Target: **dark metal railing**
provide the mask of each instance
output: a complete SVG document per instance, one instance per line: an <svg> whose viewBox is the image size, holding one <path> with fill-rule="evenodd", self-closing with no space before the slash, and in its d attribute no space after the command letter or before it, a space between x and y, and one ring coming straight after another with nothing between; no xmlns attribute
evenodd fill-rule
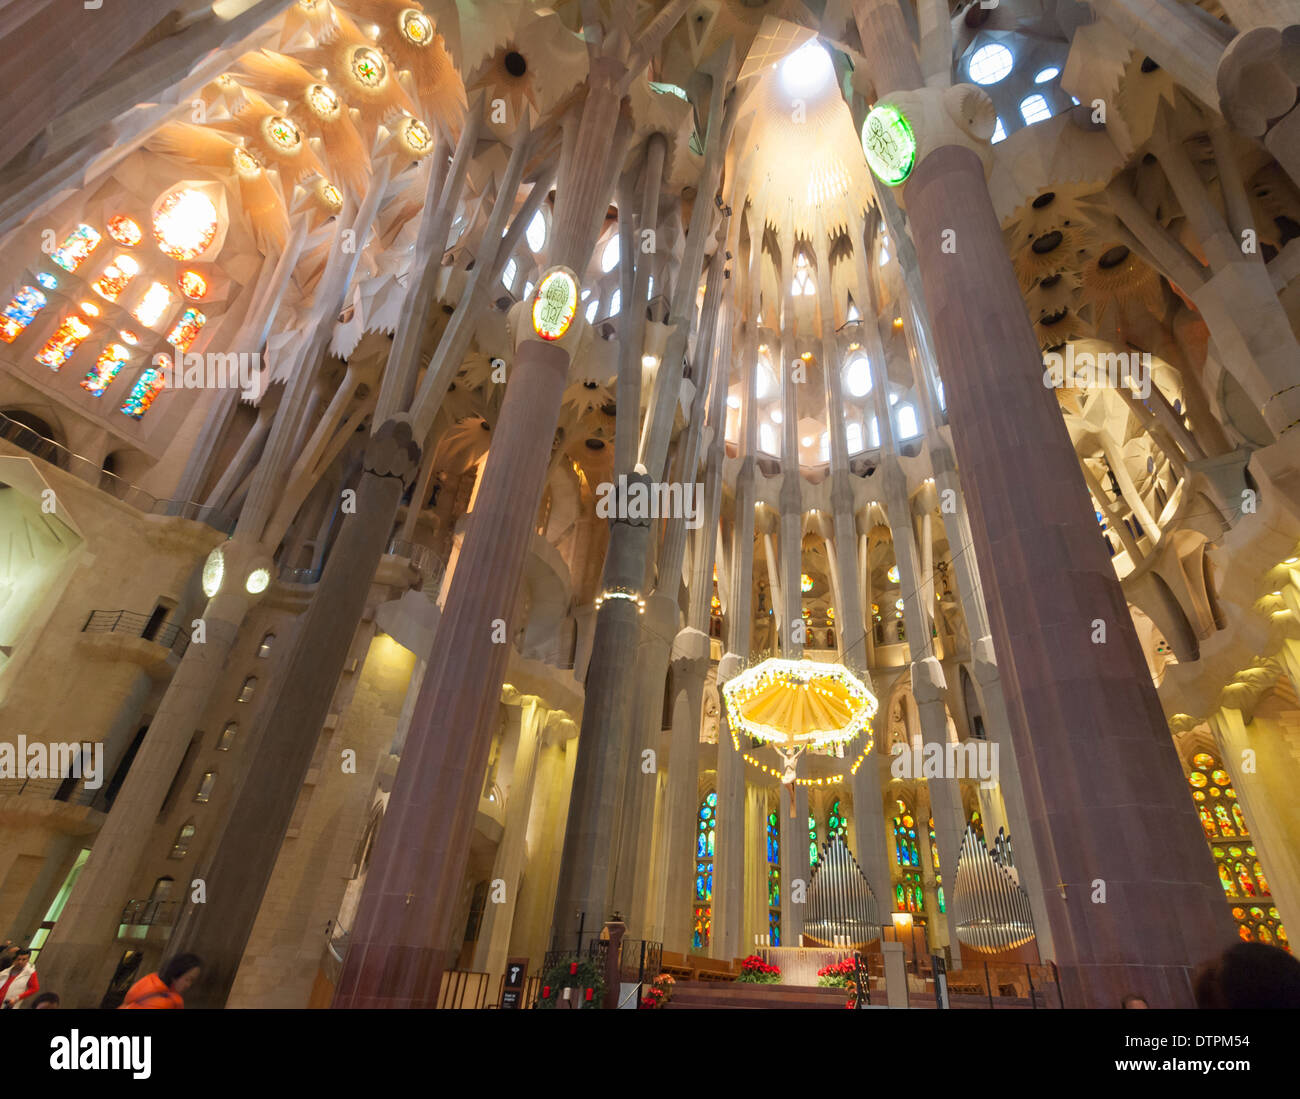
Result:
<svg viewBox="0 0 1300 1099"><path fill-rule="evenodd" d="M31 428L0 413L0 439L5 439L37 458L66 471L144 513L179 517L201 522L227 534L234 531L235 518L214 507L190 501L160 499L118 476L103 469L93 461L75 453Z"/></svg>
<svg viewBox="0 0 1300 1099"><path fill-rule="evenodd" d="M81 632L93 633L114 632L123 633L157 643L175 653L178 657L183 655L189 645L190 635L177 623L154 623L151 616L120 610L113 611L97 610L91 613Z"/></svg>
<svg viewBox="0 0 1300 1099"><path fill-rule="evenodd" d="M170 926L174 924L181 904L179 900L144 899L128 901L121 914L120 924L135 926L147 925Z"/></svg>

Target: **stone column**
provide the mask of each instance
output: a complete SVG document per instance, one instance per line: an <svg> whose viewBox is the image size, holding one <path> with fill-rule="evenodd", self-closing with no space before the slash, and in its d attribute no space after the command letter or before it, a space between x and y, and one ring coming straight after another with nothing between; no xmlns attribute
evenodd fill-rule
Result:
<svg viewBox="0 0 1300 1099"><path fill-rule="evenodd" d="M336 1007L434 1007L449 957L456 902L464 875L482 773L492 736L485 714L500 689L508 654L506 625L513 614L567 379L571 344L581 329L580 323L558 343L546 343L527 331L522 338L439 629L385 821L379 837L334 1001ZM622 76L620 65L604 57L596 59L581 119L558 190L553 232L553 260L574 270L585 270L601 225L621 143L617 136L621 97L610 88Z"/></svg>
<svg viewBox="0 0 1300 1099"><path fill-rule="evenodd" d="M585 912L589 923L604 918L612 882L613 842L621 810L629 751L628 730L635 693L635 678L629 674L636 666L643 599L642 592L646 553L652 535L649 516L630 518L626 498L620 487L618 517L613 519L598 599L592 653L586 676L586 699L556 899L555 927L562 926L572 912ZM641 472L628 478L629 491L650 489L650 478Z"/></svg>
<svg viewBox="0 0 1300 1099"><path fill-rule="evenodd" d="M185 905L169 943L168 954L191 951L205 958L205 978L191 991L192 1006L222 1007L228 996L319 739L322 718L306 721L328 706L336 685L335 668L342 667L356 631L337 624L360 622L371 584L355 582L356 576L370 577L361 562L379 558L387 541L389 526L384 517L394 513L407 480L416 472L419 453L406 430L391 429L376 435L368 447L362 479L367 491L358 491L355 531L367 537L337 542L330 564L345 571L352 564L354 583L339 591L335 600L313 599L299 627L299 633L314 637L315 646L294 646L279 679L280 687L269 707L277 721L263 723L221 835L196 873L208 883L206 903ZM282 736L280 721L291 728L312 728L312 736Z"/></svg>
<svg viewBox="0 0 1300 1099"><path fill-rule="evenodd" d="M48 987L57 987L69 1007L98 1007L120 954L115 942L125 893L147 837L153 830L167 792L181 764L249 607L257 600L245 590L245 580L254 567L271 565L247 546L231 542L222 547L226 570L220 590L208 602L202 614L204 641L193 640L172 679L122 785L56 925L41 951L42 973Z"/></svg>
<svg viewBox="0 0 1300 1099"><path fill-rule="evenodd" d="M549 713L542 699L529 694L519 700L519 721L506 802L505 823L493 868L488 903L485 910L473 961L473 970L487 973L491 977L504 972L513 923L518 914L519 886L526 857L526 832L532 805L539 739ZM491 898L499 883L503 883L505 902L498 904Z"/></svg>
<svg viewBox="0 0 1300 1099"><path fill-rule="evenodd" d="M1217 883L1119 582L1096 533L1095 518L1054 392L1041 386L1041 355L984 181L983 163L971 148L941 144L916 164L904 193L946 394L954 446L971 506L973 538L999 653L1014 741L1024 768L1034 841L1063 885L1048 901L1066 1004L1085 1006L1111 1005L1125 990L1136 990L1165 1006L1191 1005L1190 968L1220 951L1232 934ZM900 10L883 0L857 0L855 15L871 11L897 29L888 40L861 35L870 65L894 63L901 78L877 89L916 88L923 83L909 42L892 58L884 57L906 34ZM1109 819L1133 844L1113 845L1091 825L1098 819ZM1081 759L1112 781L1080 784ZM1099 879L1106 883L1109 904L1093 904L1090 898ZM1094 643L1097 619L1106 625L1106 643Z"/></svg>
<svg viewBox="0 0 1300 1099"><path fill-rule="evenodd" d="M658 917L651 923L651 937L661 937L666 950L685 954L691 950L692 913L695 866L696 819L699 797L699 728L705 678L708 670L709 638L697 630L682 630L673 645L671 671L673 695L672 722L667 788L657 856L660 864L656 877L662 883Z"/></svg>

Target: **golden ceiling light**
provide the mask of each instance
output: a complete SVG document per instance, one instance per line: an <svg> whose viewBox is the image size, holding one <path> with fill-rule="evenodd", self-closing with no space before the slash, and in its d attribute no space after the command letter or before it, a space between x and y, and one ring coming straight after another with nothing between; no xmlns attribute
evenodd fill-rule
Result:
<svg viewBox="0 0 1300 1099"><path fill-rule="evenodd" d="M399 23L402 35L410 43L418 47L427 47L431 42L434 35L433 23L422 13L414 9L406 9L399 15Z"/></svg>
<svg viewBox="0 0 1300 1099"><path fill-rule="evenodd" d="M329 210L336 212L342 208L343 202L343 195L339 188L326 179L321 179L317 186L317 195L322 204Z"/></svg>
<svg viewBox="0 0 1300 1099"><path fill-rule="evenodd" d="M303 142L302 130L289 118L282 115L269 115L262 121L262 129L264 138L281 152L293 155L301 149Z"/></svg>
<svg viewBox="0 0 1300 1099"><path fill-rule="evenodd" d="M261 172L262 168L255 156L242 147L236 146L232 151L231 157L233 166L237 174L244 178L251 178L256 176Z"/></svg>
<svg viewBox="0 0 1300 1099"><path fill-rule="evenodd" d="M369 46L356 46L349 52L347 73L350 80L360 87L369 91L378 91L383 89L388 79L388 67L379 51Z"/></svg>
<svg viewBox="0 0 1300 1099"><path fill-rule="evenodd" d="M336 92L326 84L315 83L309 86L304 96L305 101L310 111L317 117L326 121L332 121L338 118L342 110L342 103Z"/></svg>
<svg viewBox="0 0 1300 1099"><path fill-rule="evenodd" d="M418 157L425 155L432 146L433 140L431 130L421 121L413 117L406 117L399 123L397 131L399 138L406 149L414 155Z"/></svg>

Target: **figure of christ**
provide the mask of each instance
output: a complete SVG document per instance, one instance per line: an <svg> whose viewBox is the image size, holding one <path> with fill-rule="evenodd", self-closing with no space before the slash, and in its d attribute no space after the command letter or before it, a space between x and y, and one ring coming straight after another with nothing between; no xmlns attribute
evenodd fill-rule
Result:
<svg viewBox="0 0 1300 1099"><path fill-rule="evenodd" d="M788 748L784 748L774 745L773 747L784 763L784 770L781 783L790 788L790 815L793 819L796 815L794 793L793 787L797 777L797 761L807 746L806 744L799 744Z"/></svg>

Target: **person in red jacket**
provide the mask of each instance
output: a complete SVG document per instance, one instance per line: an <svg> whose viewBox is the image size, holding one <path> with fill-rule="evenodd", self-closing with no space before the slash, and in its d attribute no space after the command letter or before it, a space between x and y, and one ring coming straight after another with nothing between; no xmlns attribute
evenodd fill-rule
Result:
<svg viewBox="0 0 1300 1099"><path fill-rule="evenodd" d="M201 971L201 959L193 954L180 954L167 961L159 972L148 974L133 984L119 1009L180 1009L184 1007L183 995L199 976Z"/></svg>
<svg viewBox="0 0 1300 1099"><path fill-rule="evenodd" d="M25 948L18 950L8 968L0 971L0 1008L14 1008L23 1000L36 994L40 988L36 970L30 960L31 950Z"/></svg>

